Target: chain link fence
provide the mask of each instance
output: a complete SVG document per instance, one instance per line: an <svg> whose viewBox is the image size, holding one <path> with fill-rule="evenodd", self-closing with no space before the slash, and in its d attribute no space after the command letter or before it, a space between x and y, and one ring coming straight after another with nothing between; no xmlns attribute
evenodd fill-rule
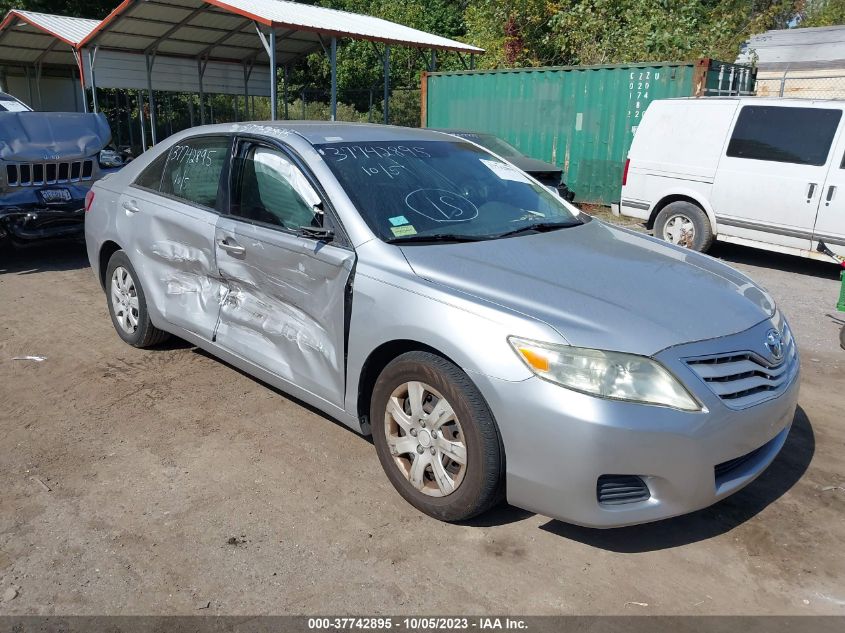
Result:
<svg viewBox="0 0 845 633"><path fill-rule="evenodd" d="M845 68L841 71L821 70L817 71L788 71L781 73L762 72L758 73L756 85L756 95L764 97L786 97L810 99L845 99Z"/></svg>
<svg viewBox="0 0 845 633"><path fill-rule="evenodd" d="M263 121L270 119L270 101L268 97L216 94L205 94L202 112L198 94L162 92L156 91L154 95L156 118L156 140L160 141L175 133L201 124L222 123L251 120ZM152 145L150 122L150 106L147 91L100 89L98 93L98 105L109 121L112 130L114 143L121 148L131 148L136 155L145 147ZM318 120L327 121L331 119L330 90L307 87L296 90L279 91L278 118L282 120ZM384 95L382 85L367 88L338 91L336 121L384 123ZM420 127L420 88L395 87L391 89L388 105L388 122L392 125Z"/></svg>

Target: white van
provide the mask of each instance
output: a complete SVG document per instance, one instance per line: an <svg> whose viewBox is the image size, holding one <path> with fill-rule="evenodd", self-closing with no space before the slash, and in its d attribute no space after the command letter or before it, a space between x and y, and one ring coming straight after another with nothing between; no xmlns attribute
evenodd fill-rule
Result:
<svg viewBox="0 0 845 633"><path fill-rule="evenodd" d="M845 133L843 124L845 101L820 101L747 97L656 100L649 105L635 134L625 166L619 213L644 220L658 238L705 252L715 239L829 261L829 257L818 251L820 241L836 254L845 257Z"/></svg>

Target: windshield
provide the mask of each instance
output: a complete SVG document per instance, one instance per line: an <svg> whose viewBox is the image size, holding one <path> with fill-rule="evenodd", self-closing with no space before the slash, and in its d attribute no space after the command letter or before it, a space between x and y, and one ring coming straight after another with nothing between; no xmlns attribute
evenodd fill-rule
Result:
<svg viewBox="0 0 845 633"><path fill-rule="evenodd" d="M540 226L545 230L580 224L577 210L567 206L559 197L533 181L522 172L473 145L460 141L434 141L347 143L320 144L315 146L373 232L386 241L444 235L490 239Z"/></svg>

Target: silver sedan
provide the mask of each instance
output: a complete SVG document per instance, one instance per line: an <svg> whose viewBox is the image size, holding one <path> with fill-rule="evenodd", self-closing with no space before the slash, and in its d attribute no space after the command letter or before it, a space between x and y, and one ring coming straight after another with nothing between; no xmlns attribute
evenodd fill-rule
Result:
<svg viewBox="0 0 845 633"><path fill-rule="evenodd" d="M425 513L446 521L468 520L505 498L514 505L581 525L608 527L651 521L703 508L747 485L769 465L784 444L795 413L800 359L787 322L765 290L717 260L591 219L502 158L469 141L430 131L367 125L289 122L205 126L177 134L94 186L86 204L86 242L93 271L105 291L117 335L134 347L154 346L172 333L372 437L386 476L406 500Z"/></svg>

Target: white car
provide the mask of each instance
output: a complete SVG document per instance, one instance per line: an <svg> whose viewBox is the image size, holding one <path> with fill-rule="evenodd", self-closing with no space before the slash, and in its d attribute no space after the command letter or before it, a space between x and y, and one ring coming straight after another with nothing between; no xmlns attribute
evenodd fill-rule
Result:
<svg viewBox="0 0 845 633"><path fill-rule="evenodd" d="M625 166L619 213L644 220L657 237L699 251L706 251L714 239L830 261L824 250L845 257L845 143L842 118L845 102L745 97L656 100L649 106L636 132Z"/></svg>

